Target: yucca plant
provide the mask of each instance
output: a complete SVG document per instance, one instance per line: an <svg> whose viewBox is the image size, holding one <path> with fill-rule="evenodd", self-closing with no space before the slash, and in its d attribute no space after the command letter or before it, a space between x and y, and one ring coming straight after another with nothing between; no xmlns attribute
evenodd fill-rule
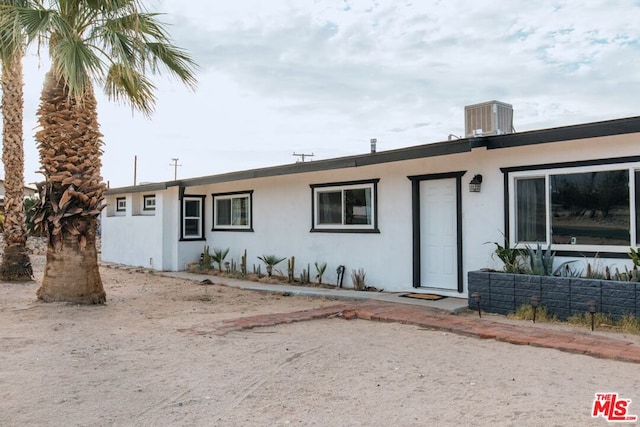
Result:
<svg viewBox="0 0 640 427"><path fill-rule="evenodd" d="M321 263L315 262L314 264L317 272L316 277L318 279L318 283L322 285L322 279L323 275L326 270L327 264L325 263Z"/></svg>
<svg viewBox="0 0 640 427"><path fill-rule="evenodd" d="M264 255L262 256L258 256L257 258L263 262L265 264L267 272L268 277L272 277L273 268L278 264L286 259L286 256L285 258L281 258L274 255Z"/></svg>
<svg viewBox="0 0 640 427"><path fill-rule="evenodd" d="M503 264L503 271L507 273L523 273L523 259L527 253L527 249L514 248L509 245L509 241L504 237L504 245L501 245L497 242L486 242L489 243L493 243L496 247L492 256L496 256Z"/></svg>
<svg viewBox="0 0 640 427"><path fill-rule="evenodd" d="M635 249L631 247L630 249L629 256L632 260L635 267L640 267L640 248L635 248Z"/></svg>
<svg viewBox="0 0 640 427"><path fill-rule="evenodd" d="M218 268L221 273L222 271L222 264L224 261L229 252L229 248L224 249L214 248L214 253L211 257L212 261L218 264Z"/></svg>

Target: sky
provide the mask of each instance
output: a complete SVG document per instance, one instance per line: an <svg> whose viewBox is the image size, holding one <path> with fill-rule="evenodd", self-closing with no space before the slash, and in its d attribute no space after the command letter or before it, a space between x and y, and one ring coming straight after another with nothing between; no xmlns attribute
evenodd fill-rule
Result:
<svg viewBox="0 0 640 427"><path fill-rule="evenodd" d="M543 1L527 0L494 1L448 0L266 0L145 0L149 10L159 12L175 44L187 50L199 65L195 91L166 76L155 78L158 101L151 120L123 105L109 101L97 90L99 119L104 142L102 175L112 188L133 185L135 172L136 183L167 181L291 163L299 159L294 153L314 154L310 161L367 153L370 139L377 138L379 151L448 140L448 134L464 135L464 106L492 100L513 104L515 131L532 130L640 115L640 55L640 0ZM25 88L25 183L42 180L34 135L40 92L47 63L32 50L24 60Z"/></svg>

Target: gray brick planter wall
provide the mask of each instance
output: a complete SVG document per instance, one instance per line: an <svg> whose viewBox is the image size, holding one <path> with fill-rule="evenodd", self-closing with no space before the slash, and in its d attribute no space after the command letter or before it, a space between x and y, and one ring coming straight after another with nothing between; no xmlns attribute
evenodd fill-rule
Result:
<svg viewBox="0 0 640 427"><path fill-rule="evenodd" d="M536 295L540 296L540 306L545 307L550 314L555 315L562 321L573 315L588 312L587 302L591 300L596 301L596 311L608 315L616 319L629 314L640 318L640 283L599 280L593 279L522 275L487 271L470 271L468 275L469 309L477 310L477 301L473 296L474 292L480 294L480 307L484 312L503 314L514 313L520 306L531 303L531 296Z"/></svg>

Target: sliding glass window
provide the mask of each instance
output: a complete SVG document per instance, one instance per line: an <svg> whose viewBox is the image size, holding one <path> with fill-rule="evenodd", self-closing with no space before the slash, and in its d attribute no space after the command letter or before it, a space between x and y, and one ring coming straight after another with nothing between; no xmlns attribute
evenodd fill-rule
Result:
<svg viewBox="0 0 640 427"><path fill-rule="evenodd" d="M552 245L557 249L592 251L628 251L629 246L637 246L640 242L640 165L626 165L613 164L531 171L510 172L509 189L510 234L512 243Z"/></svg>

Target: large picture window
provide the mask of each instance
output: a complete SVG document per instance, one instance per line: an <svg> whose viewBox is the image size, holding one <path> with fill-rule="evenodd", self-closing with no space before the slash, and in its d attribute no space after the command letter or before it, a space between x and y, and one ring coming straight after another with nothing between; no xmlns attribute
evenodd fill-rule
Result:
<svg viewBox="0 0 640 427"><path fill-rule="evenodd" d="M630 246L637 246L640 242L638 227L640 223L640 190L637 185L640 180L640 165L610 164L531 171L513 172L509 180L511 242L523 244L552 244L554 249L602 252L626 252Z"/></svg>
<svg viewBox="0 0 640 427"><path fill-rule="evenodd" d="M312 231L331 231L346 232L350 231L371 232L378 232L377 221L377 184L379 180L372 180L355 182L323 184L312 185L313 209L313 224Z"/></svg>
<svg viewBox="0 0 640 427"><path fill-rule="evenodd" d="M203 222L204 216L204 200L205 196L183 196L182 205L182 240L189 240L204 239L204 226Z"/></svg>
<svg viewBox="0 0 640 427"><path fill-rule="evenodd" d="M615 170L556 175L549 175L551 194L550 210L552 239L552 243L569 244L606 245L615 245L630 246L630 217L629 170Z"/></svg>
<svg viewBox="0 0 640 427"><path fill-rule="evenodd" d="M213 230L250 231L252 231L252 191L245 191L243 192L223 193L213 194Z"/></svg>

